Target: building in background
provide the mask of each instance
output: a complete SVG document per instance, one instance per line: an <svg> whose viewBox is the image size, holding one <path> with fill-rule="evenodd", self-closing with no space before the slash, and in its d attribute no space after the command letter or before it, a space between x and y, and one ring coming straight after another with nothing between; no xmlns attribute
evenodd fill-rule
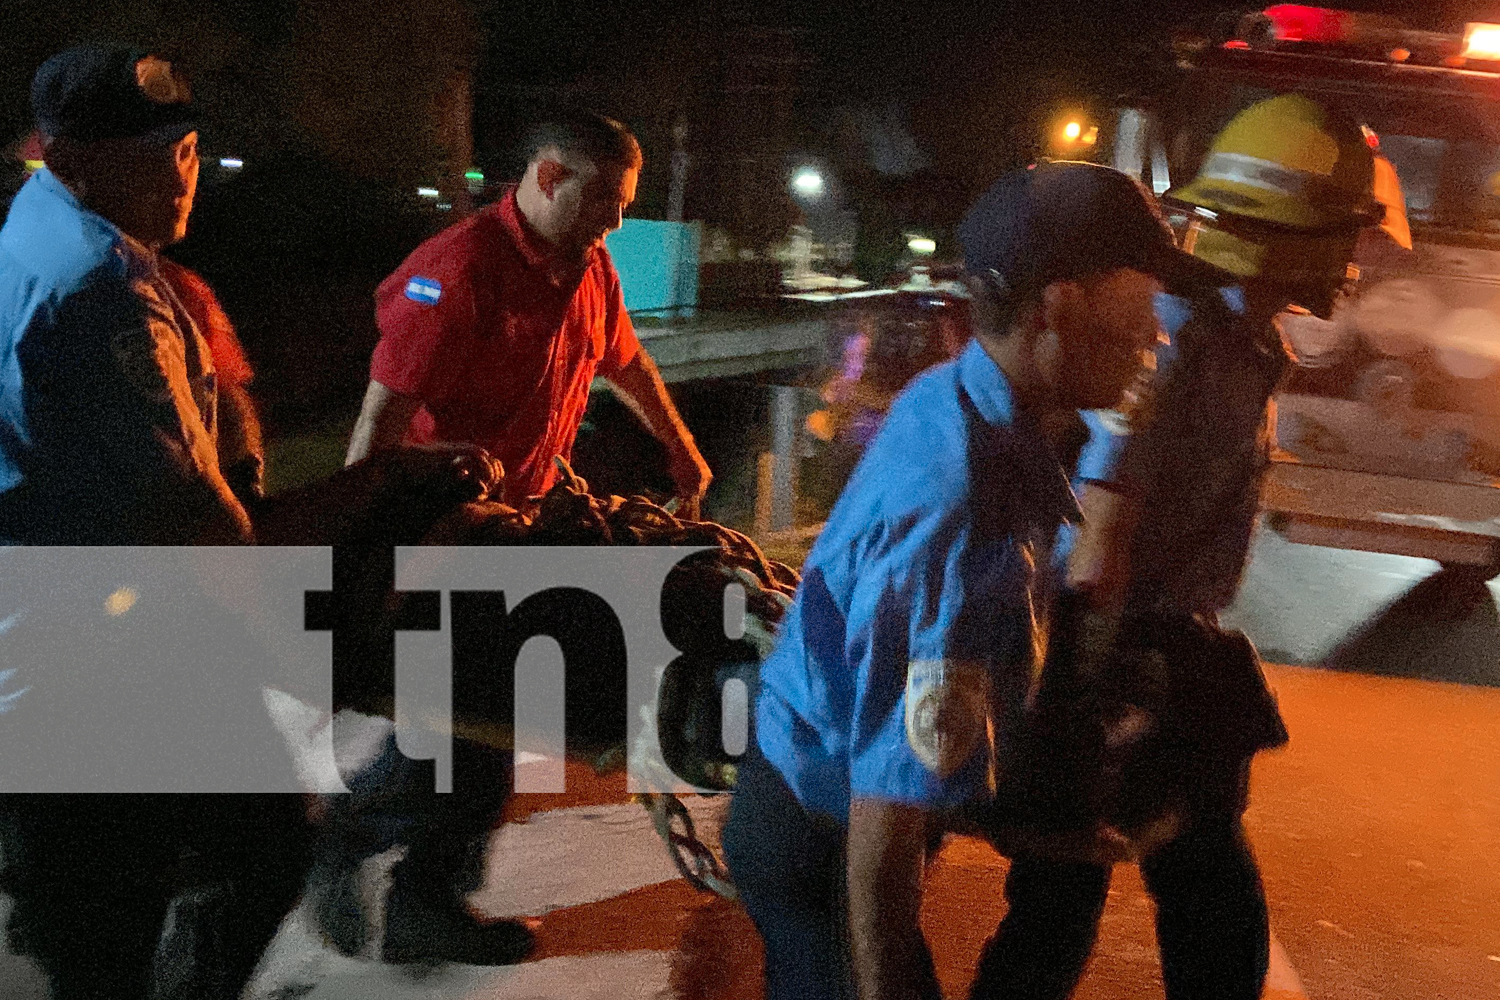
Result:
<svg viewBox="0 0 1500 1000"><path fill-rule="evenodd" d="M358 4L313 0L267 0L253 4L204 5L183 0L100 0L88 5L15 0L0 10L0 28L8 39L8 57L0 68L0 140L14 140L30 128L27 98L30 76L47 56L72 43L89 40L130 43L158 51L181 63L191 74L204 115L203 146L207 155L245 165L287 152L324 157L338 169L410 190L429 185L460 197L471 158L469 82L483 39L472 0L362 0Z"/></svg>

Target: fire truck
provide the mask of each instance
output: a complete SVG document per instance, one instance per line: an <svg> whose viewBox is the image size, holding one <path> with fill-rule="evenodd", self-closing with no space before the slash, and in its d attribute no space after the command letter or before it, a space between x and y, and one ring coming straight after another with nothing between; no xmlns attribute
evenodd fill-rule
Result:
<svg viewBox="0 0 1500 1000"><path fill-rule="evenodd" d="M1177 37L1170 84L1117 110L1098 151L1160 194L1193 176L1215 134L1242 108L1278 93L1300 92L1363 123L1370 144L1394 166L1404 192L1413 246L1407 251L1375 232L1362 240L1356 261L1361 277L1328 322L1298 311L1281 316L1283 335L1297 362L1274 400L1274 457L1261 498L1268 525L1291 541L1428 558L1490 577L1500 572L1500 24L1469 24L1461 34L1414 30L1391 18L1297 5L1278 5L1245 16L1215 31ZM1088 130L1068 128L1059 141L1085 141Z"/></svg>

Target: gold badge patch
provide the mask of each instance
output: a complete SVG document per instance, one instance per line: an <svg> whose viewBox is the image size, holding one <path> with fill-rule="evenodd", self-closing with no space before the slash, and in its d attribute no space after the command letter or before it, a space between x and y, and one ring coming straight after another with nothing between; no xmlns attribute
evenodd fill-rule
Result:
<svg viewBox="0 0 1500 1000"><path fill-rule="evenodd" d="M950 776L969 760L982 743L988 743L992 731L989 692L989 673L982 663L948 660L926 660L909 662L905 698L905 725L908 742L913 752L924 765L942 778Z"/></svg>

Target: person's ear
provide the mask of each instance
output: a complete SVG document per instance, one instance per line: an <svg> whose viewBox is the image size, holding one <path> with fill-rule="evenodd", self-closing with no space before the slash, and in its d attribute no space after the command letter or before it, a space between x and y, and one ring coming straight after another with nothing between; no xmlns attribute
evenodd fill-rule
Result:
<svg viewBox="0 0 1500 1000"><path fill-rule="evenodd" d="M573 171L556 159L542 159L537 166L537 184L542 193L550 200L554 199L557 186L572 176Z"/></svg>
<svg viewBox="0 0 1500 1000"><path fill-rule="evenodd" d="M1045 329L1057 333L1064 334L1072 331L1077 324L1077 316L1084 306L1085 290L1081 284L1073 281L1058 281L1050 284L1044 289L1042 299L1042 316Z"/></svg>

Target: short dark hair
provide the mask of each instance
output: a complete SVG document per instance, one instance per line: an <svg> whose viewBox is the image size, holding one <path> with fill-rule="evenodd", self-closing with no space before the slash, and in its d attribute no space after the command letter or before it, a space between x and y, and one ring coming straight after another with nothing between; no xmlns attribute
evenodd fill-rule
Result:
<svg viewBox="0 0 1500 1000"><path fill-rule="evenodd" d="M965 282L971 297L971 316L974 329L1001 338L1008 336L1013 326L1024 310L1033 304L1043 294L1039 289L1026 293L1019 293L1006 287L1003 280L996 280L997 276L992 272L966 275Z"/></svg>
<svg viewBox="0 0 1500 1000"><path fill-rule="evenodd" d="M641 148L635 136L622 123L592 111L575 110L550 117L530 130L523 148L527 163L533 162L544 149L553 147L568 155L580 156L596 164L615 164L638 170L643 161Z"/></svg>

